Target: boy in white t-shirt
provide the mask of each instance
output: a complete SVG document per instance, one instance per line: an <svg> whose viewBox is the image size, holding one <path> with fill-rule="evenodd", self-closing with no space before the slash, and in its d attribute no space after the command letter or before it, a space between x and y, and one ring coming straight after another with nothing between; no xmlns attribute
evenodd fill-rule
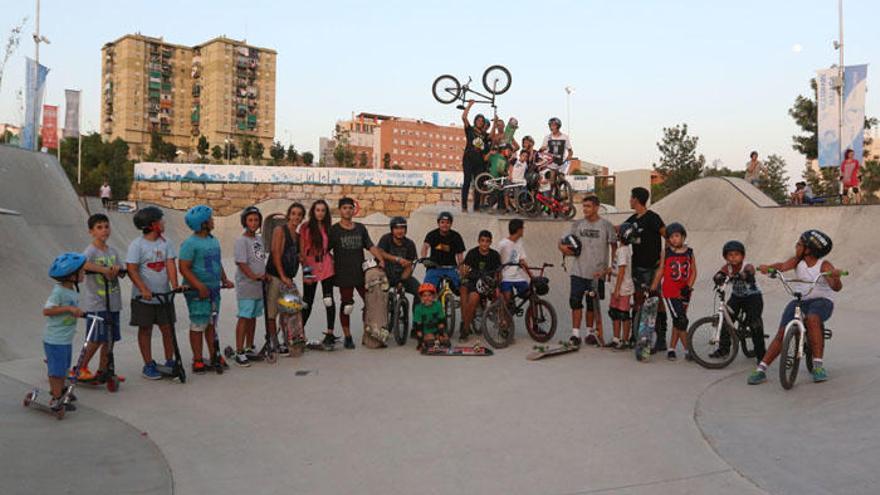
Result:
<svg viewBox="0 0 880 495"><path fill-rule="evenodd" d="M514 264L519 266L505 266L502 271L501 291L506 300L511 301L514 289L518 295L528 291L530 278L524 246L522 240L524 233L524 222L520 219L512 219L508 225L509 236L498 243L498 251L500 255L502 265L507 264Z"/></svg>
<svg viewBox="0 0 880 495"><path fill-rule="evenodd" d="M612 270L611 274L614 285L609 306L609 314L613 324L613 338L610 346L619 350L631 347L630 339L632 322L630 317L631 297L634 293L634 284L629 270L631 265L632 252L631 243L638 229L632 224L624 222L618 228L618 238L619 242L615 257L612 262ZM621 329L623 334L621 340Z"/></svg>

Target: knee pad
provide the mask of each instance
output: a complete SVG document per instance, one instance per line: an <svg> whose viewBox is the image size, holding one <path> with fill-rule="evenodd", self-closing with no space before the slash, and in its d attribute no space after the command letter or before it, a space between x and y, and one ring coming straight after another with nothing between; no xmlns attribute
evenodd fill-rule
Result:
<svg viewBox="0 0 880 495"><path fill-rule="evenodd" d="M334 306L334 299L331 297L324 297L322 300L325 307L329 308Z"/></svg>
<svg viewBox="0 0 880 495"><path fill-rule="evenodd" d="M571 298L569 299L570 309L574 310L578 310L583 309L583 299L581 298Z"/></svg>
<svg viewBox="0 0 880 495"><path fill-rule="evenodd" d="M352 301L343 301L342 304L342 313L347 316L351 315L354 309L354 302Z"/></svg>
<svg viewBox="0 0 880 495"><path fill-rule="evenodd" d="M678 316L673 319L673 324L676 329L683 330L688 330L689 319L685 316Z"/></svg>

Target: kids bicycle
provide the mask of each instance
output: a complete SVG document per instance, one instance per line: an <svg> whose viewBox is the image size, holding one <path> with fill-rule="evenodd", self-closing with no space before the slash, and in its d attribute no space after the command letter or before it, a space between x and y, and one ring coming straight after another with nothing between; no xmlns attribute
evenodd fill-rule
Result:
<svg viewBox="0 0 880 495"><path fill-rule="evenodd" d="M749 358L755 358L756 350L746 344L752 333L746 321L746 315L744 311L740 311L737 315L733 315L726 303L726 287L733 279L729 276L724 284L715 286L714 291L714 314L699 319L690 326L687 336L687 347L690 351L691 355L698 364L708 369L721 369L726 367L735 360L740 346L744 355ZM724 339L730 340L730 348L728 354L720 355L716 352Z"/></svg>
<svg viewBox="0 0 880 495"><path fill-rule="evenodd" d="M405 345L410 331L410 305L401 279L396 285L389 290L388 295L388 312L391 331L397 344L401 346ZM424 263L422 259L413 260L413 271L417 264Z"/></svg>
<svg viewBox="0 0 880 495"><path fill-rule="evenodd" d="M508 302L496 291L496 295L486 308L481 321L482 333L490 345L495 348L505 348L513 342L515 331L514 316L525 316L525 322L527 331L533 340L540 343L548 342L555 333L557 325L557 317L555 309L549 301L541 297L549 293L549 280L544 275L544 270L554 264L544 263L539 267L528 267L529 272L537 272L537 276L531 276L527 290L522 293L514 291L512 299ZM506 263L499 270L509 266L517 266L517 264Z"/></svg>
<svg viewBox="0 0 880 495"><path fill-rule="evenodd" d="M466 100L472 100L476 102L489 104L497 114L496 96L504 93L509 90L512 81L509 70L501 65L492 65L485 70L482 77L482 83L487 95L470 87L472 80L469 76L467 83L461 84L456 77L448 74L441 75L434 80L432 87L433 96L440 103L449 104L459 101L457 108L463 110Z"/></svg>
<svg viewBox="0 0 880 495"><path fill-rule="evenodd" d="M785 325L779 368L780 382L783 388L787 390L791 389L796 381L799 368L800 360L804 360L808 371L812 372L813 364L813 353L807 335L807 330L804 322L805 317L801 308L804 300L812 291L820 280L824 277L830 276L831 272L822 273L815 281L796 280L798 279L787 280L781 272L771 268L768 273L771 278L778 279L788 294L794 298L796 302L794 314L794 318ZM822 324L822 339L830 340L833 332ZM807 284L806 290L802 292L791 287L791 283L798 283ZM841 271L840 275L845 277L849 273L845 271Z"/></svg>

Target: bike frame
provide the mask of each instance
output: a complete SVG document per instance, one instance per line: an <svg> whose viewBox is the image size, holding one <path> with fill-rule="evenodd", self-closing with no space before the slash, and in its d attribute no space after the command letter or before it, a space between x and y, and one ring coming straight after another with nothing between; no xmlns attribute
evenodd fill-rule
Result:
<svg viewBox="0 0 880 495"><path fill-rule="evenodd" d="M787 293L794 298L796 302L794 314L794 318L786 324L783 334L783 340L794 326L800 334L796 357L801 360L804 355L804 348L807 335L807 330L804 321L802 306L804 300L813 290L821 279L827 275L823 272L815 281L808 281L795 279L789 280L785 278L783 273L774 270L770 273L770 277L779 279ZM789 285L792 283L801 283L810 284L805 292L796 291ZM820 337L824 338L824 334Z"/></svg>
<svg viewBox="0 0 880 495"><path fill-rule="evenodd" d="M710 344L717 345L720 341L722 328L725 323L729 325L732 328L736 329L738 328L731 315L725 299L726 293L724 286L715 288L714 304L715 308L714 312L716 319L715 331L713 337L710 341ZM732 342L735 334L731 336ZM725 281L725 286L728 284Z"/></svg>

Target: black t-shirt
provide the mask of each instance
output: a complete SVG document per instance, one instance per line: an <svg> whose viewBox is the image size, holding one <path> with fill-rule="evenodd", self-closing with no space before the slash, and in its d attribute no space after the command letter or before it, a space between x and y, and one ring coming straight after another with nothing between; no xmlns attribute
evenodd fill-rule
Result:
<svg viewBox="0 0 880 495"><path fill-rule="evenodd" d="M439 227L429 232L426 236L424 242L430 246L430 260L439 265L444 266L452 266L457 265L456 260L456 255L465 251L465 245L460 235L455 230L450 230L445 236L441 234Z"/></svg>
<svg viewBox="0 0 880 495"><path fill-rule="evenodd" d="M333 251L335 276L335 285L339 287L359 287L364 285L364 277L362 265L365 259L363 250L373 247L368 231L363 224L355 223L352 229L346 229L336 222L329 231L329 250Z"/></svg>
<svg viewBox="0 0 880 495"><path fill-rule="evenodd" d="M465 127L466 143L463 159L464 165L480 167L485 166L484 156L488 153L491 143L487 133L478 131L473 126L469 125Z"/></svg>
<svg viewBox="0 0 880 495"><path fill-rule="evenodd" d="M479 247L475 247L468 251L463 262L466 266L470 267L470 271L466 277L470 280L475 281L481 276L492 273L501 266L501 261L500 254L495 250L490 248L488 252L484 255L479 251Z"/></svg>
<svg viewBox="0 0 880 495"><path fill-rule="evenodd" d="M663 221L659 215L653 211L647 210L643 216L639 217L635 214L632 215L625 221L635 225L637 230L637 241L632 244L632 266L642 268L656 268L659 264L661 248L661 236L660 231L665 225Z"/></svg>
<svg viewBox="0 0 880 495"><path fill-rule="evenodd" d="M395 243L391 233L386 233L379 239L378 247L390 255L405 259L412 261L418 257L415 244L410 238L404 237L403 242L399 245ZM402 265L396 262L385 261L385 270L389 281L398 281L404 270Z"/></svg>

